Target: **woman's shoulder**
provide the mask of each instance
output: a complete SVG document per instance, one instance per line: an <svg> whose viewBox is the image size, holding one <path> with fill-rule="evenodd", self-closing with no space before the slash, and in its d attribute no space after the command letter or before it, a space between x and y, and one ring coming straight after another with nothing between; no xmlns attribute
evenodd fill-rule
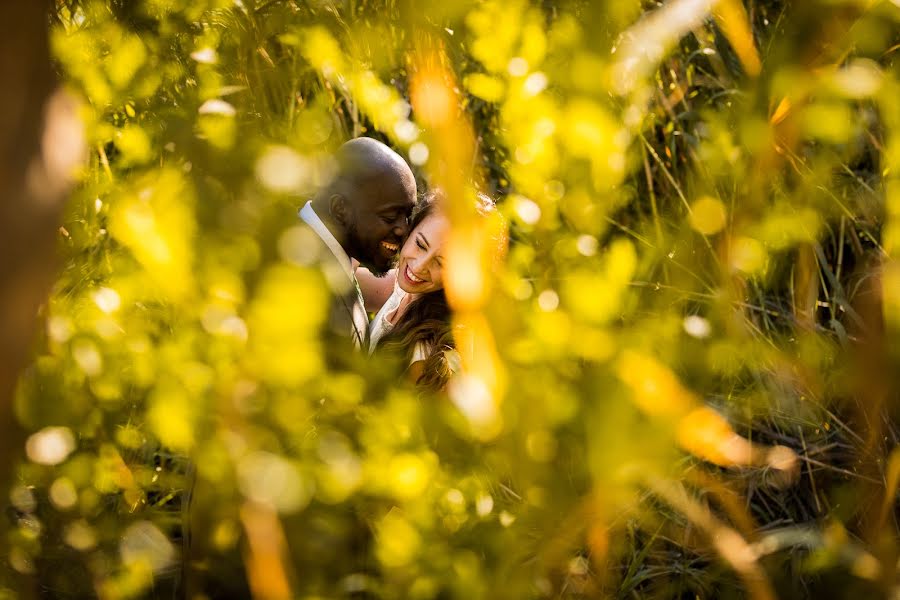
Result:
<svg viewBox="0 0 900 600"><path fill-rule="evenodd" d="M355 273L365 304L366 310L370 312L378 311L391 297L395 292L398 287L396 284L397 278L396 269L389 270L386 275L379 277L373 274L366 267L358 267Z"/></svg>

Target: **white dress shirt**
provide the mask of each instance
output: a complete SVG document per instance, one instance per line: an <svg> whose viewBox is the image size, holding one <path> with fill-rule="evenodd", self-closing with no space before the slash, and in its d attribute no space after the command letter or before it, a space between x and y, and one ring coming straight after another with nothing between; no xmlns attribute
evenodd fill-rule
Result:
<svg viewBox="0 0 900 600"><path fill-rule="evenodd" d="M395 282L394 291L372 320L369 327L369 344L368 351L370 355L374 353L379 341L393 329L395 325L389 320L394 318L396 312L407 293ZM416 342L409 364L425 360L430 353L424 342Z"/></svg>

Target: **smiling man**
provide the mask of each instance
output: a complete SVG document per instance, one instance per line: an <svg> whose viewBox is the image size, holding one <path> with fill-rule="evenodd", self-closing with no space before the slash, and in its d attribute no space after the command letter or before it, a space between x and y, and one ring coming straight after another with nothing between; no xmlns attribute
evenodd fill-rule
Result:
<svg viewBox="0 0 900 600"><path fill-rule="evenodd" d="M340 335L350 334L356 347L365 347L368 320L355 276L353 259L376 275L383 275L393 266L400 248L409 232L409 218L416 201L416 184L414 175L405 160L386 145L371 138L357 138L342 145L336 154L338 171L334 179L300 210L300 217L316 234L327 249L320 252L322 267L335 298L329 320L332 331Z"/></svg>

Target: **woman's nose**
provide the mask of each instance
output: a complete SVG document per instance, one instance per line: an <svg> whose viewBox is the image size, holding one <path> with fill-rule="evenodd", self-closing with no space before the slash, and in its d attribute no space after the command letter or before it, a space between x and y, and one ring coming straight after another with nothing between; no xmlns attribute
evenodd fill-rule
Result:
<svg viewBox="0 0 900 600"><path fill-rule="evenodd" d="M432 261L432 252L420 252L416 257L409 262L410 267L413 272L418 274L423 272L428 269Z"/></svg>

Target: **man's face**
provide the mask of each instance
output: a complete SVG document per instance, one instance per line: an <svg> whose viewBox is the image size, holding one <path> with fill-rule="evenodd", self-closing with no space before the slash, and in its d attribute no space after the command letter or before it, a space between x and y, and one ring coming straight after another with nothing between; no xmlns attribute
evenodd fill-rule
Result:
<svg viewBox="0 0 900 600"><path fill-rule="evenodd" d="M357 260L374 274L379 276L383 275L394 265L400 248L409 232L408 220L415 202L415 192L401 182L377 178L355 189L347 191L348 213L349 217L346 226L346 249L349 255Z"/></svg>

